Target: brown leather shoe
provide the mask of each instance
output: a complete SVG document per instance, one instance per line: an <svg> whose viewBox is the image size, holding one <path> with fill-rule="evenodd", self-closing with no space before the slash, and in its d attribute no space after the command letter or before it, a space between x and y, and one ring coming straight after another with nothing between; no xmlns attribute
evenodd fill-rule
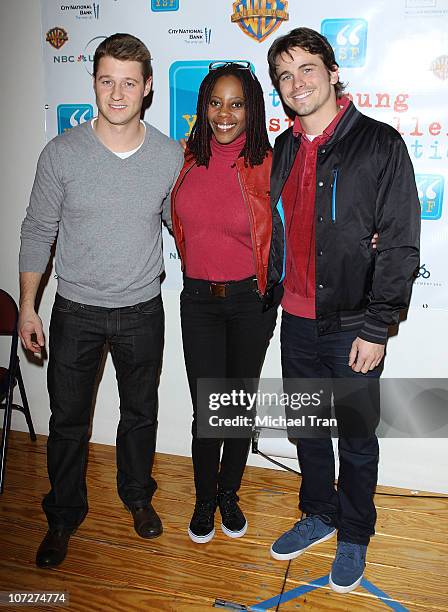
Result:
<svg viewBox="0 0 448 612"><path fill-rule="evenodd" d="M128 508L133 517L135 530L138 535L143 538L155 538L161 535L163 531L162 523L158 515L150 502L147 506L141 506Z"/></svg>
<svg viewBox="0 0 448 612"><path fill-rule="evenodd" d="M69 531L61 530L49 530L45 536L38 549L36 556L36 565L41 568L50 568L55 567L61 564L67 555L68 544L71 534Z"/></svg>

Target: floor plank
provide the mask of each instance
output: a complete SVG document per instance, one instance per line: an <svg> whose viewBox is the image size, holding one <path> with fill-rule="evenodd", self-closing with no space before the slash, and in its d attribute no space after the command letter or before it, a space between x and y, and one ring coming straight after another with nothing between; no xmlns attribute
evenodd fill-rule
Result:
<svg viewBox="0 0 448 612"><path fill-rule="evenodd" d="M199 546L189 540L186 530L193 509L194 493L190 458L157 454L154 470L159 486L154 503L164 522L164 534L155 541L144 540L135 536L130 517L119 500L115 485L115 452L111 446L90 444L88 479L90 511L85 521L72 538L66 562L56 570L40 570L34 566L35 551L46 529L45 518L39 505L47 489L45 436L39 436L37 443L31 443L24 434L12 432L8 454L6 489L0 500L0 590L69 590L71 599L69 610L152 610L188 612L210 610L216 597L250 606L280 594L287 564L275 561L269 555L270 543L298 518L298 476L284 472L252 467L247 467L241 492L241 504L248 518L249 528L245 538L233 541L222 534L216 520L217 534L211 543ZM421 494L410 498L376 494L378 512L377 533L369 546L366 578L410 611L448 610L448 499L425 499ZM330 611L387 610L386 604L361 587L347 595L338 595L325 586L281 604L280 611L303 609ZM335 549L335 540L326 542L291 563L285 591L302 587L329 572ZM379 492L401 494L407 491L378 487Z"/></svg>

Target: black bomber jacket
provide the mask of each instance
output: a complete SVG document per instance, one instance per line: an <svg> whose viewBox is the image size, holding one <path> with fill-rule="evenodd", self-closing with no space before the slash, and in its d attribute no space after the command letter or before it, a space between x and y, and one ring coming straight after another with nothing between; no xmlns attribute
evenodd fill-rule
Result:
<svg viewBox="0 0 448 612"><path fill-rule="evenodd" d="M360 328L359 337L374 343L386 343L389 326L398 323L400 311L408 306L415 272L419 265L420 207L412 165L404 142L398 132L390 126L363 115L350 103L330 140L318 149L316 176L315 223L316 231L316 312L319 334ZM278 301L285 268L286 252L284 218L281 201L281 194L300 146L301 136L294 136L292 126L276 139L271 174L271 204L273 216L273 230L269 260L266 303ZM380 233L376 253L370 244L374 232Z"/></svg>

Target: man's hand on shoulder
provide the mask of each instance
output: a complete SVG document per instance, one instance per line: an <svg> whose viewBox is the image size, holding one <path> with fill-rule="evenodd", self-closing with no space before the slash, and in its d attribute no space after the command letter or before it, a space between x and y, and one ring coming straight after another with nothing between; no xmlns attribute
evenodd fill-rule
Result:
<svg viewBox="0 0 448 612"><path fill-rule="evenodd" d="M364 374L378 366L381 362L384 356L385 350L385 346L381 344L372 343L357 337L354 341L350 352L348 365L356 372L360 372Z"/></svg>
<svg viewBox="0 0 448 612"><path fill-rule="evenodd" d="M40 357L42 349L45 344L45 340L42 322L32 306L22 305L19 312L18 331L24 349L32 351L35 355ZM34 333L36 340L32 338Z"/></svg>

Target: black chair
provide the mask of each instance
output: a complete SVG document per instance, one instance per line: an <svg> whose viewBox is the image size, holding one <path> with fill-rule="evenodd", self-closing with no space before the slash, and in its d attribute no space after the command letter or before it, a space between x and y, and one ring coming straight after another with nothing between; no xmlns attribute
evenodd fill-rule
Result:
<svg viewBox="0 0 448 612"><path fill-rule="evenodd" d="M8 369L0 367L0 408L5 410L3 422L3 426L0 450L0 494L3 493L8 434L10 429L12 410L16 409L24 414L28 427L31 440L35 441L36 439L19 363L19 358L17 353L18 345L18 334L17 330L18 314L17 306L13 298L6 292L0 289L0 335L5 336L11 336L11 344L9 365ZM15 384L18 384L23 405L21 406L13 403L13 395Z"/></svg>

